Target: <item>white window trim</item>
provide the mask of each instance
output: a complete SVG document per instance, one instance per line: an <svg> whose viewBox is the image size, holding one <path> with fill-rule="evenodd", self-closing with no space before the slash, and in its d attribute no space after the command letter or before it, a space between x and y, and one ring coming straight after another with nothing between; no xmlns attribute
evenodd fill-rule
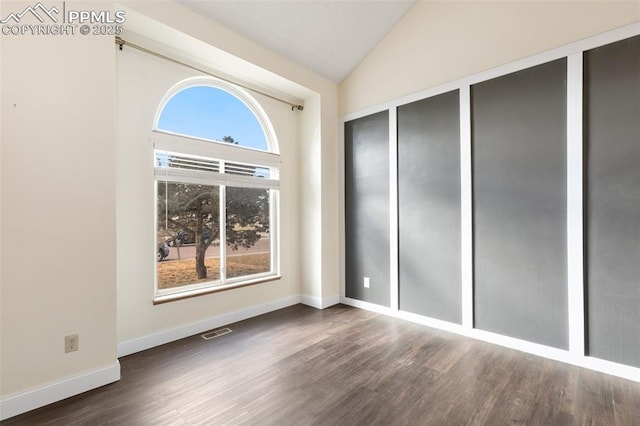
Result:
<svg viewBox="0 0 640 426"><path fill-rule="evenodd" d="M281 163L279 155L274 153L256 150L251 149L227 143L219 143L193 137L189 137L177 134L173 134L159 130L153 130L150 136L150 139L155 149L165 151L180 153L186 153L207 158L218 158L233 162L253 164L257 164L268 167L280 167Z"/></svg>
<svg viewBox="0 0 640 426"><path fill-rule="evenodd" d="M197 156L220 161L222 166L220 173L158 167L154 167L154 236L157 231L157 186L159 182L177 182L219 186L220 220L220 277L214 280L165 289L158 289L157 273L154 273L154 304L162 303L280 279L279 246L279 169L281 164L277 138L273 127L265 111L255 99L246 91L229 83L210 77L194 77L182 81L173 86L163 97L156 112L150 140L154 148L154 160L157 150ZM177 94L183 90L197 86L207 86L226 91L244 103L256 118L264 133L269 151L262 150L184 135L158 129L160 117L167 103ZM235 187L269 189L270 271L227 279L226 274L227 250L222 241L226 241L226 199L226 186ZM271 169L271 179L261 179L224 173L224 162L229 162L253 165ZM157 245L154 238L154 259Z"/></svg>

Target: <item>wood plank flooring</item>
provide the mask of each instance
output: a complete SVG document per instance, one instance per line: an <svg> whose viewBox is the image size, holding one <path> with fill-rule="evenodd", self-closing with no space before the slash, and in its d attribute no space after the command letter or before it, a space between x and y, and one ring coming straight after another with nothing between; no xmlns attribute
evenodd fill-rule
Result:
<svg viewBox="0 0 640 426"><path fill-rule="evenodd" d="M298 305L231 325L232 333L207 341L197 335L121 359L122 379L118 382L5 421L1 425L208 425L231 424L310 425L490 425L513 424L540 425L640 425L640 384L365 311L340 305L322 311L301 305Z"/></svg>

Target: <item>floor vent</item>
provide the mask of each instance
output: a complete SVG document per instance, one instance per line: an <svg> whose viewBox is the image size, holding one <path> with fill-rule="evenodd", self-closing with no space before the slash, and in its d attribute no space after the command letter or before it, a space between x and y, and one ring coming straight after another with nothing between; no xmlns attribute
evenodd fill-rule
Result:
<svg viewBox="0 0 640 426"><path fill-rule="evenodd" d="M226 328L222 328L218 329L202 334L201 337L206 340L208 340L224 335L231 333L232 331L231 329L224 327Z"/></svg>

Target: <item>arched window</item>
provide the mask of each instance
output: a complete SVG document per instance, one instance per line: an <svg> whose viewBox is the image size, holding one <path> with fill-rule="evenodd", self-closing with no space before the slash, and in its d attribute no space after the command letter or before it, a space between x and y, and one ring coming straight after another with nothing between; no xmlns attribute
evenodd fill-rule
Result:
<svg viewBox="0 0 640 426"><path fill-rule="evenodd" d="M194 78L180 82L166 93L158 110L151 138L154 145L157 244L156 249L156 301L160 302L177 298L270 280L278 276L277 225L279 174L279 159L277 139L267 115L255 99L242 89L212 78Z"/></svg>
<svg viewBox="0 0 640 426"><path fill-rule="evenodd" d="M253 111L240 99L228 92L217 87L199 85L188 87L179 91L166 102L158 121L157 129L188 136L196 137L213 141L223 141L225 136L233 135L234 142L240 146L266 151L272 151L267 142L265 132Z"/></svg>

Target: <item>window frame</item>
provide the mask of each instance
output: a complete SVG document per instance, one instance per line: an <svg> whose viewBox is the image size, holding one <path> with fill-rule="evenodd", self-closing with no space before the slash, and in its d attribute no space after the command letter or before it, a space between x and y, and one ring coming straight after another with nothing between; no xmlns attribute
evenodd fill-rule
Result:
<svg viewBox="0 0 640 426"><path fill-rule="evenodd" d="M181 81L172 87L163 97L158 107L150 137L150 141L153 147L153 162L158 152L165 152L219 161L222 167L219 172L203 172L177 168L157 167L154 162L153 188L154 192L154 264L154 304L163 303L280 279L279 244L279 224L280 218L279 195L279 172L281 164L276 134L266 113L257 101L246 91L229 83L209 77L195 77ZM187 284L167 289L158 289L157 263L155 259L157 248L158 212L158 185L163 182L188 183L217 186L219 193L220 235L220 277L206 282ZM206 86L225 91L244 103L254 115L263 130L269 151L176 133L158 128L158 123L166 105L175 95L186 89L200 86ZM226 241L226 187L260 188L269 190L269 227L270 271L226 279L227 252ZM269 179L227 174L224 167L225 163L240 163L269 169L270 173Z"/></svg>
<svg viewBox="0 0 640 426"><path fill-rule="evenodd" d="M276 155L280 155L278 141L275 131L271 122L263 107L258 103L256 99L245 90L230 83L211 77L192 77L183 80L177 83L167 91L159 102L159 106L156 112L152 128L154 132L170 135L181 136L194 139L215 142L219 144L225 144L225 142L201 138L160 129L159 124L160 118L164 109L170 100L179 93L187 89L200 86L210 87L224 91L240 100L253 114L262 128L266 141L268 149L266 151L240 145L235 145L235 147L257 152L271 153Z"/></svg>

